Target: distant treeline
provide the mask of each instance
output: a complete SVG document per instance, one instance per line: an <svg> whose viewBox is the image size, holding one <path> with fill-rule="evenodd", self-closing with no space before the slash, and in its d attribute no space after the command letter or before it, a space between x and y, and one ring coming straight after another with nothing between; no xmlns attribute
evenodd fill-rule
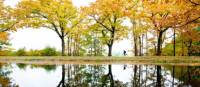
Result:
<svg viewBox="0 0 200 87"><path fill-rule="evenodd" d="M21 48L15 51L12 49L7 48L4 50L0 50L0 56L60 56L62 54L60 50L59 52L56 48L48 46L43 49L39 50L35 49L36 50L30 49L32 50L28 50L24 47L25 48ZM101 51L101 53L98 49L96 50L92 50L88 49L90 50L85 49L84 51L82 48L81 52L80 50L78 55L74 52L72 51L69 56L103 56L103 52L106 50Z"/></svg>
<svg viewBox="0 0 200 87"><path fill-rule="evenodd" d="M31 50L27 51L25 48L21 48L16 51L2 51L0 52L0 56L57 56L61 54L61 52L56 50L55 48L51 47L46 47L46 48L39 50Z"/></svg>

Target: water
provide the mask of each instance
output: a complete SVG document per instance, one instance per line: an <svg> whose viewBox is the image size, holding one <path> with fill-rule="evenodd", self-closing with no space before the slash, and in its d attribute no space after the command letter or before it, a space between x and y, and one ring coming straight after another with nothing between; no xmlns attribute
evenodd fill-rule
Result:
<svg viewBox="0 0 200 87"><path fill-rule="evenodd" d="M75 65L71 64L59 65L47 65L13 64L15 63L10 64L0 63L0 87L18 87L16 86L23 87L55 87L59 86L62 87L63 83L66 87L153 87L157 86L162 87L200 87L200 66L168 66L146 65L88 65Z"/></svg>

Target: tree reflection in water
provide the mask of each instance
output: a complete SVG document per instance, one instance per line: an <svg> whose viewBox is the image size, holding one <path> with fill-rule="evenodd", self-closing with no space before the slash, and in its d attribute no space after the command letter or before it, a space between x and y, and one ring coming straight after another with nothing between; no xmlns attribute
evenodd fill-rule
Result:
<svg viewBox="0 0 200 87"><path fill-rule="evenodd" d="M124 87L126 86L122 82L113 79L112 69L112 65L107 65L108 68L106 69L106 65L73 65L67 64L69 65L62 65L62 78L60 82L57 87ZM107 74L106 71L107 70ZM65 78L66 76L66 80Z"/></svg>
<svg viewBox="0 0 200 87"><path fill-rule="evenodd" d="M117 80L113 74L112 69L112 65L74 65L68 64L66 65L62 65L62 77L60 82L57 87L180 87L185 86L198 87L198 83L200 82L200 68L198 67L185 67L187 68L186 70L184 66L162 66L163 67L156 65L128 65L125 70L128 69L132 69L132 74L130 77L130 82L126 82ZM125 67L120 68L123 70L124 68ZM183 68L184 67L184 70L182 70Z"/></svg>
<svg viewBox="0 0 200 87"><path fill-rule="evenodd" d="M13 73L7 68L5 68L9 66L9 65L2 63L0 63L0 87L17 87L19 86L11 82L11 78L9 77L8 77L10 73Z"/></svg>
<svg viewBox="0 0 200 87"><path fill-rule="evenodd" d="M131 81L131 85L128 86L131 87L199 87L200 79L200 67L198 66L161 66L156 66L150 65L152 66L142 65L133 65L133 72Z"/></svg>
<svg viewBox="0 0 200 87"><path fill-rule="evenodd" d="M56 65L41 65L33 64L29 64L17 63L19 64L15 64L17 65L19 69L21 69L25 70L26 68L30 66L30 68L34 69L37 68L35 69L41 68L47 71L48 72L55 71L57 67Z"/></svg>
<svg viewBox="0 0 200 87"><path fill-rule="evenodd" d="M57 87L157 87L198 87L200 82L200 66L168 66L146 65L127 65L125 69L123 64L121 67L116 67L116 65L81 65L65 64L67 65L62 65L62 73L61 71L62 77L59 82L58 84L57 82ZM0 87L17 87L17 85L13 83L10 77L8 76L12 73L16 73L12 71L12 65L0 63ZM48 72L54 70L58 70L55 68L59 68L55 65L35 65L17 64L18 68L26 70L26 67L29 66L35 69L39 68L43 68ZM122 79L118 80L121 75L130 75L130 78L124 78L129 80L127 82ZM126 74L122 71L127 71L132 74ZM113 68L118 70L113 72Z"/></svg>

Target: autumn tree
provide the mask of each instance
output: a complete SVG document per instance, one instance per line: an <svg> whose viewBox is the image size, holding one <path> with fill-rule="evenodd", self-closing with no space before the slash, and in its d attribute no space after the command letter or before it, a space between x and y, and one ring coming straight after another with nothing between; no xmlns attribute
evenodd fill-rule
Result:
<svg viewBox="0 0 200 87"><path fill-rule="evenodd" d="M96 0L96 2L92 3L91 6L88 7L84 9L87 13L87 17L88 15L90 19L94 20L93 24L97 26L96 27L97 31L101 31L102 36L101 41L108 46L108 56L112 56L112 49L114 42L121 39L126 35L127 35L127 28L124 26L122 24L123 21L126 13L126 4L129 2L126 0Z"/></svg>
<svg viewBox="0 0 200 87"><path fill-rule="evenodd" d="M90 35L91 30L89 30L91 29L87 27L87 22L84 22L87 20L82 19L85 21L80 22L82 23L76 26L77 27L71 28L74 30L70 32L67 38L68 39L67 44L68 55L78 56L83 55L84 55L87 49L89 49L87 46L91 45L92 43L91 39L92 35Z"/></svg>
<svg viewBox="0 0 200 87"><path fill-rule="evenodd" d="M180 33L183 34L182 40L183 38L184 47L188 48L187 49L187 52L188 56L191 56L193 52L194 54L196 50L198 54L199 52L198 51L199 47L197 46L195 47L194 43L197 42L195 43L200 42L199 36L200 38L200 33L197 29L196 31L196 27L192 27L192 24L189 24L189 25L182 27L185 29Z"/></svg>
<svg viewBox="0 0 200 87"><path fill-rule="evenodd" d="M156 39L157 39L156 43L157 43L156 51L156 55L159 56L161 55L162 51L162 45L164 41L164 35L168 29L169 30L171 28L175 29L179 27L184 26L193 22L194 22L200 18L198 6L192 6L194 5L190 3L189 4L187 0L143 0L142 3L143 4L141 10L139 14L145 18L147 19L145 21L149 23L153 26L152 31L155 31L157 35ZM161 70L161 66L155 66L157 67L156 71L157 75L157 82L156 86L159 87L161 86L161 79L162 75Z"/></svg>
<svg viewBox="0 0 200 87"><path fill-rule="evenodd" d="M1 50L6 47L7 44L8 46L9 42L8 38L9 34L8 31L15 31L17 26L18 20L14 18L14 15L13 8L12 8L8 6L4 5L4 1L2 0L0 0L0 50Z"/></svg>
<svg viewBox="0 0 200 87"><path fill-rule="evenodd" d="M164 41L163 36L166 31L171 28L175 29L179 27L184 26L193 22L194 22L200 18L199 11L199 6L194 5L187 0L157 0L151 1L147 0L143 0L143 13L141 10L141 14L145 14L144 17L146 17L148 22L151 23L154 28L153 29L157 34L157 50L156 55L160 56L161 54L162 44Z"/></svg>
<svg viewBox="0 0 200 87"><path fill-rule="evenodd" d="M13 18L13 9L11 7L4 5L3 0L0 0L0 33L5 32L11 30L15 30L16 28L15 24L18 23L15 21L17 20Z"/></svg>
<svg viewBox="0 0 200 87"><path fill-rule="evenodd" d="M179 31L176 34L176 48L175 53L176 51L176 55L181 56L194 56L199 54L200 52L199 47L200 49L199 41L200 43L200 39L197 37L200 37L200 30L199 32L198 28L195 27L191 27L194 25L190 24L189 25L182 27L176 31ZM163 50L163 53L161 53L168 56L172 56L173 54L173 41L169 42L171 43L167 43Z"/></svg>
<svg viewBox="0 0 200 87"><path fill-rule="evenodd" d="M22 0L18 5L16 10L18 14L18 16L23 22L19 23L23 26L36 28L43 27L55 31L61 40L62 51L62 55L65 55L65 37L69 34L73 27L75 27L78 23L80 21L75 20L73 20L80 16L78 16L77 10L73 5L71 0L32 0Z"/></svg>

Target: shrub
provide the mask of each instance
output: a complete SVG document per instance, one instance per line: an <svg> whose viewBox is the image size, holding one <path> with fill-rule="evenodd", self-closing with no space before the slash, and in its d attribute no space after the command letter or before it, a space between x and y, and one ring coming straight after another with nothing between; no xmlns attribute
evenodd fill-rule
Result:
<svg viewBox="0 0 200 87"><path fill-rule="evenodd" d="M26 56L27 52L26 54L25 48L20 48L20 49L16 51L15 55L18 56Z"/></svg>
<svg viewBox="0 0 200 87"><path fill-rule="evenodd" d="M58 54L55 48L49 47L47 47L42 50L41 51L41 56L57 56Z"/></svg>
<svg viewBox="0 0 200 87"><path fill-rule="evenodd" d="M0 50L0 56L6 56L8 53L5 51Z"/></svg>
<svg viewBox="0 0 200 87"><path fill-rule="evenodd" d="M31 50L28 52L28 56L41 56L42 52L41 54L41 50Z"/></svg>

